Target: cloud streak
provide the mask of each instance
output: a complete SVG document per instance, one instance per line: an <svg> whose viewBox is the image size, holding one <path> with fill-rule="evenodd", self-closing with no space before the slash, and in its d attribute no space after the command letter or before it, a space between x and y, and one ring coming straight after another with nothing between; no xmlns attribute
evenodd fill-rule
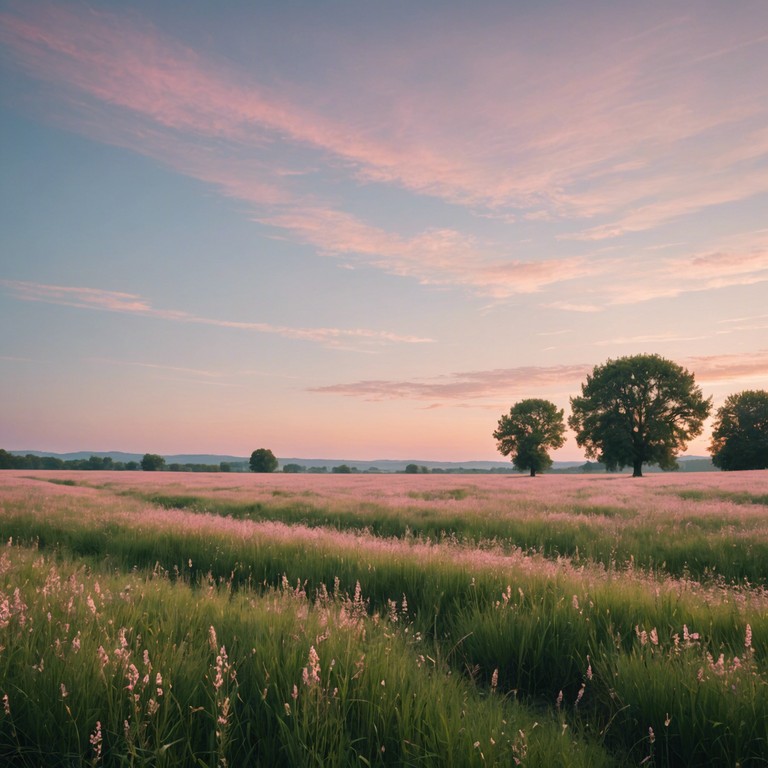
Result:
<svg viewBox="0 0 768 768"><path fill-rule="evenodd" d="M369 67L357 67L355 46L341 46L338 80L325 84L322 101L306 87L284 82L278 87L190 47L137 16L49 3L11 3L0 17L0 39L17 69L56 87L60 120L81 133L143 153L254 207L254 219L328 255L438 286L459 286L494 299L535 292L574 279L599 277L611 268L595 258L571 255L537 259L453 228L430 227L413 236L388 231L318 198L311 181L317 172L363 185L378 183L437 198L487 216L570 221L578 226L569 236L589 242L655 228L670 220L768 192L768 176L760 164L768 157L768 87L764 99L738 83L721 94L707 75L755 54L761 40L746 23L717 33L693 19L667 15L652 31L612 16L609 22L630 34L600 37L577 17L566 14L552 28L552 38L572 64L564 75L556 59L530 46L524 22L516 31L515 45L502 44L500 31L485 29L490 49L478 57L456 32L405 47L396 65L386 46L371 46ZM618 289L618 303L674 294L669 279L678 276L672 263L659 279L634 291ZM734 269L727 276L696 279L697 291L750 282L750 274ZM430 80L420 76L425 58L453 63L457 77ZM575 311L595 311L598 302L561 302L552 306ZM655 66L662 51L676 77L667 77ZM718 54L701 61L700 51L711 51L716 41ZM360 104L346 96L350 91L361 94ZM689 63L699 56L699 70ZM572 34L575 23L584 36Z"/></svg>
<svg viewBox="0 0 768 768"><path fill-rule="evenodd" d="M360 398L372 401L395 400L421 400L462 401L490 397L518 395L533 389L537 391L573 386L592 369L588 365L560 365L545 367L527 366L479 371L458 372L431 379L397 380L366 380L345 384L336 384L310 388L310 392Z"/></svg>
<svg viewBox="0 0 768 768"><path fill-rule="evenodd" d="M423 337L403 335L390 332L360 328L352 329L321 327L313 328L291 327L259 322L246 322L206 318L184 311L153 308L148 301L135 294L84 287L62 286L20 281L0 280L0 285L4 286L16 299L93 310L106 311L177 322L197 324L277 335L286 338L323 344L334 347L352 344L387 344L398 343L415 344L428 343L434 340Z"/></svg>
<svg viewBox="0 0 768 768"><path fill-rule="evenodd" d="M307 390L313 393L358 398L369 401L407 400L414 401L429 401L437 408L441 403L460 405L467 401L504 396L508 398L523 397L549 391L577 393L581 384L592 371L594 363L550 366L524 366L480 371L458 372L430 379L394 380L367 380L314 387ZM735 387L743 386L757 380L768 381L768 348L756 352L689 357L678 362L694 374L699 385L728 383Z"/></svg>

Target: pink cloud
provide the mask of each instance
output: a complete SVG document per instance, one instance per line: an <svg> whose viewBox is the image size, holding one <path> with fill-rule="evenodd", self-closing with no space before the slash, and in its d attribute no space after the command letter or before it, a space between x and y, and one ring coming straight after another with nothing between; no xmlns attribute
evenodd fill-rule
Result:
<svg viewBox="0 0 768 768"><path fill-rule="evenodd" d="M256 79L197 52L136 17L39 3L33 7L18 3L0 17L2 42L26 72L70 90L70 104L88 98L93 106L120 108L122 120L130 120L123 137L140 150L147 127L161 131L167 143L226 140L253 149L275 142L298 142L349 164L348 171L358 179L389 183L472 207L525 209L525 217L609 217L580 236L598 239L654 226L669 218L766 191L765 173L746 172L742 162L766 156L767 148L755 126L767 116L760 86L729 82L727 91L720 90L710 68L728 65L734 57L755 56L760 48L747 20L718 27L669 15L651 29L642 19L609 14L596 29L577 15L564 13L549 30L558 55L530 44L532 32L519 18L511 41L505 13L495 28L482 28L488 46L483 51L469 50L459 24L438 38L414 37L393 62L389 47L366 44L367 66L359 66L359 52L349 40L339 47L339 67L321 93L284 82L279 92ZM198 154L187 171L247 200L272 201L286 195L282 170L270 167L262 188L236 167L216 172ZM450 62L457 77L433 78L421 87L419 73L428 60ZM716 43L718 55L702 63L702 51L710 52ZM360 93L360 100L348 100L348 92Z"/></svg>
<svg viewBox="0 0 768 768"><path fill-rule="evenodd" d="M545 367L530 366L482 371L458 372L433 379L399 380L367 380L344 384L329 385L311 388L311 392L361 398L374 401L403 399L416 400L439 400L452 401L490 397L517 395L536 390L575 386L592 368L584 365L561 365Z"/></svg>
<svg viewBox="0 0 768 768"><path fill-rule="evenodd" d="M376 267L392 274L414 278L425 285L463 285L482 294L500 298L519 293L534 293L546 286L604 272L607 265L597 261L590 262L582 257L555 258L544 261L528 261L512 258L505 260L500 258L490 245L452 229L430 229L412 237L404 237L365 223L344 212L323 208L297 208L259 218L261 222L290 232L299 240L315 246L327 254L348 257L352 262Z"/></svg>
<svg viewBox="0 0 768 768"><path fill-rule="evenodd" d="M593 363L550 366L529 366L453 373L429 379L395 380L362 380L357 382L334 384L309 388L310 392L358 398L370 401L402 400L429 401L431 409L445 404L455 405L459 402L494 397L522 397L554 390L559 394L564 390L576 395L581 384L594 368ZM768 348L749 353L695 356L676 361L694 374L699 385L729 383L737 387L756 380L768 380Z"/></svg>
<svg viewBox="0 0 768 768"><path fill-rule="evenodd" d="M753 234L746 238L752 247L745 247L738 240L726 245L723 250L674 258L667 258L656 264L653 270L636 269L627 263L622 281L614 283L608 289L611 295L610 304L624 304L641 302L657 298L669 298L692 292L715 290L732 286L750 285L768 281L768 247L765 237L757 237Z"/></svg>
<svg viewBox="0 0 768 768"><path fill-rule="evenodd" d="M273 334L288 338L319 343L337 347L345 344L364 343L430 343L431 339L368 329L347 329L323 327L309 328L283 326L266 323L223 320L201 317L184 311L153 308L147 301L134 294L89 288L51 285L20 281L0 280L0 285L5 286L18 300L35 301L78 308L131 314L165 320Z"/></svg>
<svg viewBox="0 0 768 768"><path fill-rule="evenodd" d="M753 352L689 357L684 364L695 373L698 382L712 384L716 383L731 382L735 385L746 385L750 382L757 380L768 381L768 349L761 349Z"/></svg>

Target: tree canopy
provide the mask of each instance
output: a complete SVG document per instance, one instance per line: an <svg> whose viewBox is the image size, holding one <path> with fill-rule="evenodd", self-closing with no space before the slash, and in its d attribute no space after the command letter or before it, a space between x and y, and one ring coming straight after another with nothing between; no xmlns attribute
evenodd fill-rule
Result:
<svg viewBox="0 0 768 768"><path fill-rule="evenodd" d="M581 396L571 398L572 413L568 425L575 431L578 445L585 448L586 457L598 459L611 471L632 465L635 478L642 476L642 464L658 464L663 470L676 468L676 455L684 449L689 440L701 434L703 423L711 410L711 398L705 399L695 383L693 374L673 362L654 354L623 357L595 367L581 388Z"/></svg>
<svg viewBox="0 0 768 768"><path fill-rule="evenodd" d="M141 460L141 468L145 471L157 471L162 470L165 466L165 459L159 455L146 453Z"/></svg>
<svg viewBox="0 0 768 768"><path fill-rule="evenodd" d="M502 415L493 436L498 442L496 447L503 456L511 455L513 464L517 469L530 470L530 476L551 467L552 461L547 450L561 448L565 441L564 411L548 400L533 398L520 401L511 407L509 414Z"/></svg>
<svg viewBox="0 0 768 768"><path fill-rule="evenodd" d="M718 409L713 427L710 449L713 464L723 470L768 469L768 391L760 390L748 390L728 396L722 407Z"/></svg>
<svg viewBox="0 0 768 768"><path fill-rule="evenodd" d="M261 473L270 473L275 471L278 467L278 460L270 449L260 448L252 452L249 462L250 471Z"/></svg>

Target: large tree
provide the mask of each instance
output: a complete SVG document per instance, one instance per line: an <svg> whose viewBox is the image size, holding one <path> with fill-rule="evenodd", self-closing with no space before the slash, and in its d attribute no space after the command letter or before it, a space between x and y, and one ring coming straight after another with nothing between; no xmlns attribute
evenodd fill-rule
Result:
<svg viewBox="0 0 768 768"><path fill-rule="evenodd" d="M493 436L497 441L497 449L505 456L511 455L514 466L521 470L529 470L532 477L537 473L551 467L552 461L548 453L549 448L556 449L562 447L565 441L564 411L551 402L543 399L531 398L519 402L512 406L509 413L501 416Z"/></svg>
<svg viewBox="0 0 768 768"><path fill-rule="evenodd" d="M723 470L735 470L764 469L768 468L768 391L760 390L748 390L736 394L730 395L716 414L710 447L713 464Z"/></svg>
<svg viewBox="0 0 768 768"><path fill-rule="evenodd" d="M585 448L586 456L604 463L610 471L632 465L634 477L642 477L642 464L657 464L663 469L673 469L677 466L676 455L685 449L688 441L702 433L703 423L711 410L711 398L705 399L695 383L693 374L671 361L654 354L623 357L595 367L582 386L582 396L571 398L572 413L568 425L575 431L578 445Z"/></svg>
<svg viewBox="0 0 768 768"><path fill-rule="evenodd" d="M250 458L249 464L251 471L261 473L270 473L275 471L278 467L278 460L270 449L261 448L254 451Z"/></svg>
<svg viewBox="0 0 768 768"><path fill-rule="evenodd" d="M165 459L159 455L146 453L141 460L141 468L145 471L158 471L164 469L165 465Z"/></svg>

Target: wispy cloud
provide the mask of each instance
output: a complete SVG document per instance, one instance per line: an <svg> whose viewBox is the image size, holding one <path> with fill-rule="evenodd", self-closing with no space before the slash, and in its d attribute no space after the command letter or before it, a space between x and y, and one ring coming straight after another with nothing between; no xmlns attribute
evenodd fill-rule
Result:
<svg viewBox="0 0 768 768"><path fill-rule="evenodd" d="M352 344L427 343L433 340L423 337L402 335L386 331L356 328L350 329L321 327L311 328L282 326L259 322L247 322L206 318L184 311L153 308L147 300L135 294L83 287L62 286L20 281L0 280L0 285L4 286L15 298L26 301L33 301L85 309L115 312L178 322L198 324L278 335L287 338L318 343L334 347Z"/></svg>
<svg viewBox="0 0 768 768"><path fill-rule="evenodd" d="M301 241L312 244L325 253L350 259L350 263L372 266L392 274L414 278L423 284L436 285L460 285L469 287L484 295L501 298L515 294L536 292L547 286L605 272L608 267L603 261L590 261L583 257L554 258L540 261L528 261L521 259L500 259L490 245L452 229L431 229L409 238L369 225L346 213L323 208L305 208L276 213L259 219L263 223L290 231Z"/></svg>
<svg viewBox="0 0 768 768"><path fill-rule="evenodd" d="M581 384L593 369L594 363L550 366L526 366L480 371L458 372L428 379L394 380L367 380L314 387L309 392L357 398L372 401L400 400L427 401L431 403L430 407L438 407L442 404L460 405L470 401L493 397L531 397L547 391L577 393ZM756 380L768 380L768 348L756 352L705 356L694 356L675 361L694 374L698 385L731 383L735 388Z"/></svg>
<svg viewBox="0 0 768 768"><path fill-rule="evenodd" d="M396 64L385 46L370 48L370 66L341 68L337 80L326 83L320 99L309 87L283 81L278 89L263 79L195 50L134 14L41 3L10 2L0 17L0 40L15 68L55 86L59 120L92 137L144 153L251 205L256 220L334 257L345 258L431 285L458 285L480 294L501 298L603 273L606 265L593 258L560 255L543 262L453 229L436 227L408 236L366 222L328 201L319 201L310 180L318 173L336 174L355 184L381 183L464 206L475 214L509 220L569 220L575 225L572 237L597 240L653 228L668 220L768 192L762 161L768 156L768 87L732 83L722 92L708 69L753 53L760 41L746 22L723 31L670 14L650 31L611 13L609 23L632 34L601 36L576 16L565 13L551 31L570 67L564 72L560 59L529 45L525 24L515 29L516 45L501 44L503 24L483 31L494 44L482 56L467 48L459 31L403 49ZM414 76L430 60L452 62L462 77L429 79ZM748 273L732 271L728 277L699 279L699 290L749 281ZM559 306L573 311L597 311L599 302L571 302ZM693 68L689 63L716 43L719 53ZM673 295L654 285L644 287L646 295ZM358 53L350 42L338 54L354 59ZM642 293L623 292L624 301L642 300ZM573 35L574 22L584 34Z"/></svg>
<svg viewBox="0 0 768 768"><path fill-rule="evenodd" d="M630 304L658 298L676 297L687 293L713 290L735 286L750 285L768 281L768 244L763 237L752 241L748 247L738 242L727 244L723 250L664 259L656 263L653 270L646 270L642 264L627 264L623 281L613 282L607 289L612 304Z"/></svg>
<svg viewBox="0 0 768 768"><path fill-rule="evenodd" d="M701 383L719 383L730 382L737 386L745 386L751 382L758 381L768 382L768 349L761 349L753 352L689 357L685 362L686 366L695 373L697 380Z"/></svg>
<svg viewBox="0 0 768 768"><path fill-rule="evenodd" d="M431 379L397 380L368 380L309 388L311 392L361 398L367 400L442 400L451 402L489 397L521 395L525 392L547 390L554 388L572 387L589 372L590 367L583 365L562 365L545 367L528 366L482 371L458 372Z"/></svg>
<svg viewBox="0 0 768 768"><path fill-rule="evenodd" d="M699 340L709 338L709 335L683 335L672 333L661 333L659 334L643 334L632 336L615 337L591 342L595 346L614 346L634 344L646 344L650 343L659 344L674 343Z"/></svg>

